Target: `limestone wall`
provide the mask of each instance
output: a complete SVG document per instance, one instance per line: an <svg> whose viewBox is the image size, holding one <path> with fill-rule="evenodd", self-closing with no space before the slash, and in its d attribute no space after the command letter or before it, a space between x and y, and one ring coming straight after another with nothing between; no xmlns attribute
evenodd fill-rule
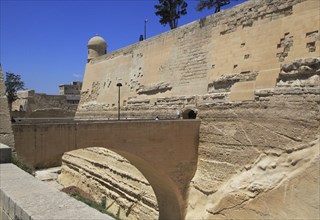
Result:
<svg viewBox="0 0 320 220"><path fill-rule="evenodd" d="M2 143L14 148L14 140L10 119L10 115L9 111L7 98L5 92L5 88L4 79L1 66L0 64L0 143Z"/></svg>
<svg viewBox="0 0 320 220"><path fill-rule="evenodd" d="M191 183L188 210L186 219L223 219L227 218L240 219L319 219L319 187L320 95L320 29L320 1L300 0L276 1L251 1L139 43L98 58L87 64L81 100L76 116L80 119L93 118L116 117L118 93L117 83L121 81L121 117L154 117L159 114L160 119L176 117L176 111L182 112L187 109L193 109L201 120L200 139L197 171ZM71 158L67 155L64 160L65 174L69 181L78 181L80 177L68 175ZM73 152L73 158L81 153ZM82 162L78 161L77 166L81 167ZM90 175L84 180L90 182ZM91 169L98 167L90 164ZM110 181L117 181L105 176ZM112 157L111 153L105 157Z"/></svg>
<svg viewBox="0 0 320 220"><path fill-rule="evenodd" d="M170 110L163 113L167 115L175 114L171 109L181 110L189 105L195 106L194 102L195 96L206 97L228 101L254 100L254 91L258 89L274 88L282 65L301 58L314 57L319 56L319 2L311 0L269 1L249 1L220 13L202 19L139 43L100 57L87 64L85 74L80 105L76 115L78 118L99 117L114 117L117 108L118 94L117 82L121 82L121 107L124 112L124 117L131 117L138 113L129 111L139 108L146 110L152 115L161 114L161 107L167 105L168 100L184 97L185 101L170 105Z"/></svg>
<svg viewBox="0 0 320 220"><path fill-rule="evenodd" d="M50 117L74 117L78 104L72 104L68 103L66 96L62 95L50 95L39 93L37 93L33 90L27 90L25 91L21 91L17 93L17 100L14 101L12 105L12 115L15 117L29 117L33 118Z"/></svg>

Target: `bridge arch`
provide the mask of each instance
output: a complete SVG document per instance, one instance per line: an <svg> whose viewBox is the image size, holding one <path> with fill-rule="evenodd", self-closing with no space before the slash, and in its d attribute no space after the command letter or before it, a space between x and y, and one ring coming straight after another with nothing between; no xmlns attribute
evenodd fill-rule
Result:
<svg viewBox="0 0 320 220"><path fill-rule="evenodd" d="M17 124L13 127L15 136L16 150L19 156L33 157L28 161L41 169L42 165L49 166L49 162L60 161L63 153L74 149L81 149L96 146L107 148L123 156L129 161L144 175L151 185L156 195L159 209L159 219L169 220L172 219L184 219L188 202L188 191L190 182L194 175L197 167L198 155L199 132L200 124L200 120L180 120L166 121L162 120L156 121L116 121L82 122L59 124L43 124L19 125ZM59 139L59 144L55 141Z"/></svg>
<svg viewBox="0 0 320 220"><path fill-rule="evenodd" d="M134 166L139 170L148 181L153 189L154 193L155 193L158 205L159 213L159 219L167 220L174 219L172 220L180 219L185 216L185 209L188 205L183 203L185 203L184 199L180 191L174 182L164 173L160 170L155 167L151 166L149 162L146 161L142 158L130 153L126 152L118 151L114 149L113 150L127 159Z"/></svg>

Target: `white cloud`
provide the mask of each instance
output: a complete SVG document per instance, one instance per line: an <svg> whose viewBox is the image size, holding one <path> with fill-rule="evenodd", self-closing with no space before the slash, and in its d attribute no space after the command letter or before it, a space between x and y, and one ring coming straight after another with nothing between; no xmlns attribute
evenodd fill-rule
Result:
<svg viewBox="0 0 320 220"><path fill-rule="evenodd" d="M83 75L74 73L73 76L73 77L78 78L82 78L82 76Z"/></svg>

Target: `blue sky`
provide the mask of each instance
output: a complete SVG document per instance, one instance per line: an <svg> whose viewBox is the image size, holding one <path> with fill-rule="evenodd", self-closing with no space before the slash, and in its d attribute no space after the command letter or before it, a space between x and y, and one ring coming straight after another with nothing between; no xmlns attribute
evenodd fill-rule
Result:
<svg viewBox="0 0 320 220"><path fill-rule="evenodd" d="M169 26L163 26L158 22L160 18L154 15L154 5L159 2L155 0L67 0L0 0L0 62L4 73L9 71L20 74L28 89L35 89L38 93L58 94L58 85L70 83L74 81L82 81L87 57L87 41L97 33L106 40L108 45L108 52L116 50L138 42L140 34L144 33L144 20L148 18L147 29L147 38L160 34L169 30ZM179 26L194 21L211 14L214 10L195 11L197 0L188 1L188 14L179 19ZM241 3L245 0L240 0L230 5Z"/></svg>

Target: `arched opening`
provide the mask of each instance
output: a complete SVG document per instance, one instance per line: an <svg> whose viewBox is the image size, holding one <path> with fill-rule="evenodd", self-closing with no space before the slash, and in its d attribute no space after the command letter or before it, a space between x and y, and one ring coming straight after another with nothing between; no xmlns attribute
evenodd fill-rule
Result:
<svg viewBox="0 0 320 220"><path fill-rule="evenodd" d="M191 109L185 109L187 110L183 111L182 116L183 119L196 119L197 115L196 111L195 111Z"/></svg>
<svg viewBox="0 0 320 220"><path fill-rule="evenodd" d="M78 189L79 193L84 191L83 195L89 195L98 203L104 206L106 211L121 219L158 219L159 216L157 198L149 182L145 177L131 162L121 155L116 152L103 148L94 147L70 151L65 153L62 158L61 174L59 176L59 182L67 189Z"/></svg>

